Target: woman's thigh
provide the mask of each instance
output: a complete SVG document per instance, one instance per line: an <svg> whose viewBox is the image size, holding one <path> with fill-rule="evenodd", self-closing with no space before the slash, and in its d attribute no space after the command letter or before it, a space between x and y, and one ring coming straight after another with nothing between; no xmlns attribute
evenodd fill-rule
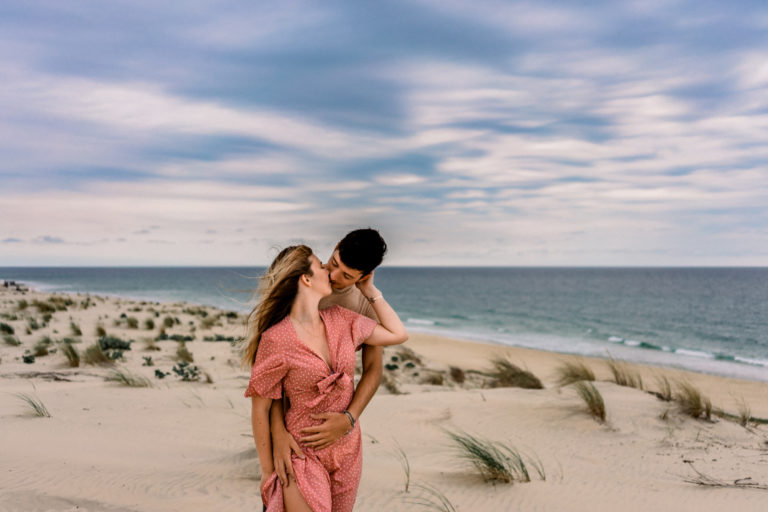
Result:
<svg viewBox="0 0 768 512"><path fill-rule="evenodd" d="M309 506L301 493L295 480L289 476L289 484L287 487L283 487L283 499L286 512L313 512L310 506Z"/></svg>

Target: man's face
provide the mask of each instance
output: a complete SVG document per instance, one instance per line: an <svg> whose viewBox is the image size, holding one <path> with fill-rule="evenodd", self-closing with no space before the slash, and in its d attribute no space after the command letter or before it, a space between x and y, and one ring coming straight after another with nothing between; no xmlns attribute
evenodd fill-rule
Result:
<svg viewBox="0 0 768 512"><path fill-rule="evenodd" d="M354 284L363 276L362 272L347 266L340 260L338 248L332 254L327 264L327 268L330 273L330 278L331 284L334 289L342 289Z"/></svg>

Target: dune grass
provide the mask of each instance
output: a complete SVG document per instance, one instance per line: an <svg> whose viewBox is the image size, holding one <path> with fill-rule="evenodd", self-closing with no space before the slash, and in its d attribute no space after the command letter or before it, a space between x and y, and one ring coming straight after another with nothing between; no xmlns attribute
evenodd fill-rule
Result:
<svg viewBox="0 0 768 512"><path fill-rule="evenodd" d="M606 419L606 410L604 401L602 396L598 389L590 382L586 381L579 381L574 384L574 388L587 407L587 411L594 419L600 423L604 423Z"/></svg>
<svg viewBox="0 0 768 512"><path fill-rule="evenodd" d="M40 357L45 356L49 354L49 348L53 343L50 337L44 335L35 345L33 348L33 353L36 357Z"/></svg>
<svg viewBox="0 0 768 512"><path fill-rule="evenodd" d="M18 393L14 395L26 403L33 411L35 416L40 417L51 417L50 413L40 398L36 396L24 393Z"/></svg>
<svg viewBox="0 0 768 512"><path fill-rule="evenodd" d="M737 402L738 418L739 424L743 427L747 427L752 417L751 409L749 405L743 397Z"/></svg>
<svg viewBox="0 0 768 512"><path fill-rule="evenodd" d="M106 353L102 349L101 345L97 342L87 348L82 355L82 360L85 364L98 365L110 365L114 364L114 360L108 357Z"/></svg>
<svg viewBox="0 0 768 512"><path fill-rule="evenodd" d="M424 484L414 484L414 487L419 490L419 496L411 496L404 498L405 502L441 512L456 512L457 510L448 498L441 491L434 487Z"/></svg>
<svg viewBox="0 0 768 512"><path fill-rule="evenodd" d="M20 346L21 342L16 336L8 334L4 334L3 339L5 344L11 346Z"/></svg>
<svg viewBox="0 0 768 512"><path fill-rule="evenodd" d="M703 417L708 420L711 420L712 404L708 397L704 396L699 389L687 381L678 381L677 384L678 391L675 397L683 413L693 418L698 419Z"/></svg>
<svg viewBox="0 0 768 512"><path fill-rule="evenodd" d="M79 325L78 325L74 321L70 322L70 327L71 331L74 336L82 336L82 331Z"/></svg>
<svg viewBox="0 0 768 512"><path fill-rule="evenodd" d="M625 362L611 358L606 362L612 374L614 383L621 386L635 388L640 390L644 389L641 375L635 371L631 370Z"/></svg>
<svg viewBox="0 0 768 512"><path fill-rule="evenodd" d="M408 458L406 454L398 442L395 439L396 451L396 455L400 463L404 473L404 492L407 493L409 492L410 482L410 464Z"/></svg>
<svg viewBox="0 0 768 512"><path fill-rule="evenodd" d="M180 362L186 362L190 363L195 361L192 353L186 348L185 342L179 342L176 353L176 360Z"/></svg>
<svg viewBox="0 0 768 512"><path fill-rule="evenodd" d="M15 329L10 325L6 323L2 322L0 322L0 333L11 335L15 334Z"/></svg>
<svg viewBox="0 0 768 512"><path fill-rule="evenodd" d="M98 337L103 337L107 336L107 332L102 323L98 323L95 328L95 332Z"/></svg>
<svg viewBox="0 0 768 512"><path fill-rule="evenodd" d="M70 367L79 367L80 363L80 356L79 352L76 347L73 346L70 339L68 338L60 342L61 351L67 360Z"/></svg>
<svg viewBox="0 0 768 512"><path fill-rule="evenodd" d="M657 392L650 392L658 398L662 400L667 402L671 402L674 398L672 390L672 386L668 378L664 375L660 375L656 377L656 382L658 390Z"/></svg>
<svg viewBox="0 0 768 512"><path fill-rule="evenodd" d="M453 442L461 458L471 463L485 481L509 483L514 481L525 482L530 482L531 478L525 458L513 446L500 442L484 438L460 431L456 432L446 431L446 433ZM533 461L532 465L542 480L546 479L543 467L539 461ZM528 456L529 464L532 459Z"/></svg>
<svg viewBox="0 0 768 512"><path fill-rule="evenodd" d="M541 381L529 371L520 368L504 357L497 357L491 360L492 369L483 373L492 378L491 387L516 387L528 389L543 389L544 387Z"/></svg>
<svg viewBox="0 0 768 512"><path fill-rule="evenodd" d="M151 381L145 377L134 374L129 371L122 368L114 368L106 378L107 381L117 382L125 386L132 387L152 387Z"/></svg>
<svg viewBox="0 0 768 512"><path fill-rule="evenodd" d="M563 361L556 371L557 375L557 383L558 387L563 387L570 384L581 381L594 381L595 377L594 372L581 360L577 360L575 361Z"/></svg>

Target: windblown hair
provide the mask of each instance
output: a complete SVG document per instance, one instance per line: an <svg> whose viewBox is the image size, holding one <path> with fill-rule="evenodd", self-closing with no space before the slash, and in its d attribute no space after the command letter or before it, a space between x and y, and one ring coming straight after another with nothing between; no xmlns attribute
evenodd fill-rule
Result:
<svg viewBox="0 0 768 512"><path fill-rule="evenodd" d="M250 367L254 362L262 334L289 314L293 302L298 293L298 282L302 275L312 275L310 256L314 253L306 245L288 246L280 252L260 280L259 287L257 293L260 298L258 303L249 315L249 327L250 335L243 349L242 360L243 367Z"/></svg>
<svg viewBox="0 0 768 512"><path fill-rule="evenodd" d="M349 232L338 244L339 256L342 262L349 267L357 270L361 272L363 276L367 275L375 269L382 262L387 249L387 244L376 229L368 228L364 228Z"/></svg>

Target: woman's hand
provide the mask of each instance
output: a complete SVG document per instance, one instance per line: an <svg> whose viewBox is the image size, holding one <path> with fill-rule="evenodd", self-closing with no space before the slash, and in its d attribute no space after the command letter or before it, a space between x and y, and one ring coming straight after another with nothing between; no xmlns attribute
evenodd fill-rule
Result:
<svg viewBox="0 0 768 512"><path fill-rule="evenodd" d="M262 473L260 483L259 490L260 494L263 494L267 481L271 478L271 472L270 474Z"/></svg>
<svg viewBox="0 0 768 512"><path fill-rule="evenodd" d="M319 420L323 420L323 423L317 426L307 427L300 430L300 434L308 434L301 438L302 443L315 449L318 450L328 447L342 437L352 428L348 417L344 413L326 412L321 414L311 415L312 419Z"/></svg>

